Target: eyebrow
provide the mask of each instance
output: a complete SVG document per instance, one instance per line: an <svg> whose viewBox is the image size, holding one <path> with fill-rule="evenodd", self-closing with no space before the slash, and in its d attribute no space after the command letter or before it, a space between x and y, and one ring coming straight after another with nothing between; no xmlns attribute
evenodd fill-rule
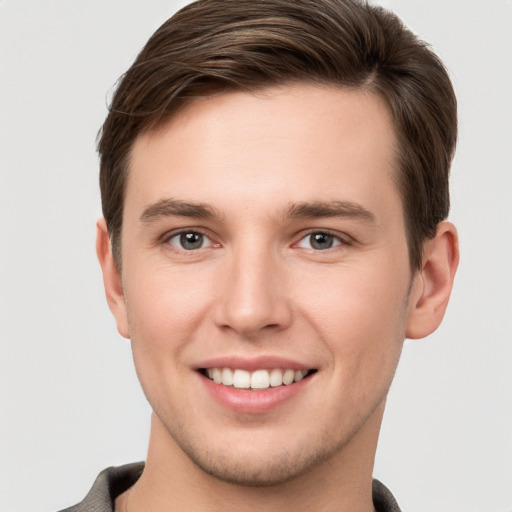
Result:
<svg viewBox="0 0 512 512"><path fill-rule="evenodd" d="M303 219L335 217L348 217L374 223L376 219L374 214L359 204L349 201L315 201L313 202L303 202L293 203L284 211L284 218ZM207 219L211 219L219 216L215 209L208 205L203 203L193 203L169 198L160 200L146 207L140 217L140 219L144 224L148 224L161 218L170 217L185 217Z"/></svg>
<svg viewBox="0 0 512 512"><path fill-rule="evenodd" d="M141 214L140 219L145 225L161 218L177 216L182 217L205 218L212 218L217 216L213 208L203 203L191 203L184 201L172 199L163 199L147 206Z"/></svg>
<svg viewBox="0 0 512 512"><path fill-rule="evenodd" d="M349 201L318 201L316 202L301 202L292 204L285 213L285 217L305 219L313 218L332 217L347 217L369 222L373 223L377 221L374 214L359 204Z"/></svg>

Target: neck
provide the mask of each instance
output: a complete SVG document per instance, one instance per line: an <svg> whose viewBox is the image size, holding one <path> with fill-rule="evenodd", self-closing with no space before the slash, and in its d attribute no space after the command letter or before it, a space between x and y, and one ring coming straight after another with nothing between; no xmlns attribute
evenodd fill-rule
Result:
<svg viewBox="0 0 512 512"><path fill-rule="evenodd" d="M283 510L329 512L374 512L371 489L374 457L384 407L383 403L350 441L331 457L303 475L284 483L266 486L249 486L226 482L208 474L196 465L180 448L157 417L153 414L149 450L144 473L130 491L128 511L141 510L152 512L201 510L207 512L254 512L264 510L268 512L279 512ZM120 502L127 498L125 493Z"/></svg>

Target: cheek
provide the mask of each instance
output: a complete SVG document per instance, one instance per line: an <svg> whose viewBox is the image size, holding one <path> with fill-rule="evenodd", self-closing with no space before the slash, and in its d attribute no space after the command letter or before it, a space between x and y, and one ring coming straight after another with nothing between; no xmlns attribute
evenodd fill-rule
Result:
<svg viewBox="0 0 512 512"><path fill-rule="evenodd" d="M303 285L301 294L306 315L308 310L315 314L310 315L312 319L317 318L328 332L330 337L351 333L356 334L375 330L384 334L392 330L396 335L396 328L404 323L404 319L409 285L407 276L401 276L399 272L394 272L390 269L367 266L363 269L353 268L335 268L323 276L317 276L311 271L307 280ZM293 294L299 297L299 290Z"/></svg>
<svg viewBox="0 0 512 512"><path fill-rule="evenodd" d="M174 361L183 348L192 338L199 325L207 317L212 297L210 280L199 272L163 266L149 268L140 266L137 271L137 278L126 279L131 284L125 290L127 314L134 354L137 362L146 364L146 360L150 360L155 365L165 365L164 355L172 355Z"/></svg>
<svg viewBox="0 0 512 512"><path fill-rule="evenodd" d="M316 280L312 279L305 288L309 290L310 301L303 307L303 313L316 328L331 355L334 367L332 371L343 373L343 378L363 381L361 388L364 391L364 382L375 382L380 374L382 381L386 381L393 375L401 350L405 335L408 282L396 272L373 271L367 267L365 271L359 271L355 269L340 269L327 279L323 280L324 287Z"/></svg>
<svg viewBox="0 0 512 512"><path fill-rule="evenodd" d="M205 280L199 279L197 272L184 272L181 268L177 271L167 268L149 268L139 267L136 279L126 280L131 284L125 291L128 322L130 330L134 363L139 380L148 399L157 413L163 413L174 401L163 398L186 396L186 388L182 387L186 381L183 362L185 349L197 335L197 330L208 313L209 308L207 301L211 294Z"/></svg>

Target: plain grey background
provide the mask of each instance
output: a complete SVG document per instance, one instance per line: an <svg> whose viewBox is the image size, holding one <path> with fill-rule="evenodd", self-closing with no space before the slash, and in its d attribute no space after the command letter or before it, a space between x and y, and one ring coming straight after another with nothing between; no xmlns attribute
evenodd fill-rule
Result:
<svg viewBox="0 0 512 512"><path fill-rule="evenodd" d="M94 254L95 220L100 214L95 137L105 115L109 91L152 32L181 5L181 1L63 0L0 0L0 510L7 512L54 511L81 500L101 468L145 458L150 413L135 376L128 342L118 335L104 299L99 267ZM449 67L458 95L460 107L460 140L452 174L452 219L459 227L462 257L454 292L444 325L426 341L408 341L389 399L374 473L393 490L405 512L510 512L512 508L512 275L512 155L512 0L390 0L378 2L396 11L413 30L431 43Z"/></svg>

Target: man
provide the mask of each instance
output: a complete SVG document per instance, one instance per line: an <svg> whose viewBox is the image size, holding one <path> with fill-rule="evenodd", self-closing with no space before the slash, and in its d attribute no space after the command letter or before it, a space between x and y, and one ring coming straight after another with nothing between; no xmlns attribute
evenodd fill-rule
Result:
<svg viewBox="0 0 512 512"><path fill-rule="evenodd" d="M108 302L122 336L131 339L136 370L153 412L147 463L105 470L83 502L68 510L165 511L216 510L398 511L398 505L389 491L371 476L384 405L405 338L422 338L435 330L444 316L458 261L457 231L448 221L448 174L456 139L456 102L448 76L438 58L388 11L352 0L263 0L201 0L182 9L153 35L119 84L99 140L100 176L104 218L98 222L97 248Z"/></svg>

